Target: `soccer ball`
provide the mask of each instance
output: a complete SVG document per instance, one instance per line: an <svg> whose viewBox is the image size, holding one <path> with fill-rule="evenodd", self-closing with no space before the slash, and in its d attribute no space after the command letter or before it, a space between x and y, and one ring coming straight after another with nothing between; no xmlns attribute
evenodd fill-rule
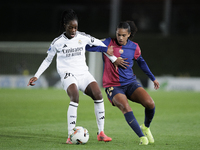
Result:
<svg viewBox="0 0 200 150"><path fill-rule="evenodd" d="M74 128L73 128L71 132L70 133L70 139L73 144L83 144L87 143L87 142L89 139L89 133L87 129L83 127L79 126L78 126Z"/></svg>

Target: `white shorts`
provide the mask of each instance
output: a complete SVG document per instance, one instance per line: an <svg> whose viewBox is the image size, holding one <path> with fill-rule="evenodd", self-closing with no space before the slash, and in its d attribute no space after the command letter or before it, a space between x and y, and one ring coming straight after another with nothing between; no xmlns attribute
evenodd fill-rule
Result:
<svg viewBox="0 0 200 150"><path fill-rule="evenodd" d="M75 85L76 83L77 88L83 92L84 92L86 88L90 83L94 81L96 82L96 81L92 75L91 75L89 71L85 72L84 74L78 75L74 75L70 73L67 73L61 77L61 82L64 90L66 91L69 86L74 83Z"/></svg>

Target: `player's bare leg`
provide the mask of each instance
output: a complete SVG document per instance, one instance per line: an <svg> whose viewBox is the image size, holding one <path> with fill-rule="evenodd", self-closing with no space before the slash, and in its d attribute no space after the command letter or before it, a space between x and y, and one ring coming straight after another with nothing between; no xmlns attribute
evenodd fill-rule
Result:
<svg viewBox="0 0 200 150"><path fill-rule="evenodd" d="M138 88L137 88L131 96L131 100L138 103L142 104L145 108L145 119L144 124L143 124L140 126L145 136L148 138L149 142L150 143L154 143L154 139L152 134L150 130L150 124L154 116L155 110L155 105L153 100L150 96L146 91L144 88L140 87Z"/></svg>

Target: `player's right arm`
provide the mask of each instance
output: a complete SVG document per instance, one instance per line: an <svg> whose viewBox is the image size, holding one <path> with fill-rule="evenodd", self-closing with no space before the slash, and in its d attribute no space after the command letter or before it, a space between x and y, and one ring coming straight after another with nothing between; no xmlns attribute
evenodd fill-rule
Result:
<svg viewBox="0 0 200 150"><path fill-rule="evenodd" d="M37 77L33 77L29 80L29 84L28 82L27 86L31 85L32 86L36 85L32 83L36 81L37 81L38 78Z"/></svg>
<svg viewBox="0 0 200 150"><path fill-rule="evenodd" d="M47 56L43 61L42 63L38 69L35 75L30 79L28 84L27 85L27 86L31 85L32 86L36 85L34 84L33 83L38 80L42 73L48 68L52 61L56 53L56 51L55 51L53 46L51 45L48 51L47 50L48 55Z"/></svg>

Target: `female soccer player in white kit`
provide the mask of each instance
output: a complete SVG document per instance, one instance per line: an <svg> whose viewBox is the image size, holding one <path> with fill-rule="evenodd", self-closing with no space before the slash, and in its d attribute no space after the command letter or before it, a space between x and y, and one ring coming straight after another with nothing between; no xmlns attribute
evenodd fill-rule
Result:
<svg viewBox="0 0 200 150"><path fill-rule="evenodd" d="M28 85L34 86L33 81L34 83L47 68L48 68L52 61L54 56L57 54L57 60L56 58L57 66L57 70L61 78L61 82L65 91L66 91L70 99L67 115L68 123L68 138L66 142L68 144L72 144L70 140L69 135L70 131L75 127L77 118L77 111L79 100L79 89L94 100L94 105L95 113L97 121L98 129L98 133L97 137L98 141L103 141L107 142L113 139L104 134L104 122L105 116L104 103L101 91L96 81L93 76L89 73L88 68L86 64L85 51L85 47L88 43L90 45L101 46L105 46L101 41L93 37L82 32L77 31L78 29L78 18L76 14L73 10L68 10L63 13L62 20L62 25L64 26L65 32L58 37L54 39L49 48L47 52L48 54L42 63L34 76L29 81ZM110 57L111 60L114 57ZM107 47L104 48L107 50Z"/></svg>

